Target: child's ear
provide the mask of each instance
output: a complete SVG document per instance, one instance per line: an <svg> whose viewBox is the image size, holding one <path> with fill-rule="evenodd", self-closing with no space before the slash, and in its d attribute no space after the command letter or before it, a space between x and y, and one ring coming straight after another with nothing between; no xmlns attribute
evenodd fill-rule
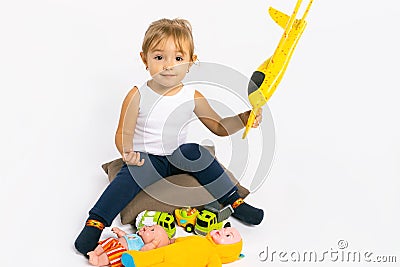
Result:
<svg viewBox="0 0 400 267"><path fill-rule="evenodd" d="M198 58L197 55L193 55L192 59L192 63L194 63L197 59Z"/></svg>
<svg viewBox="0 0 400 267"><path fill-rule="evenodd" d="M192 61L190 62L189 67L191 67L197 59L197 55L193 55L192 57Z"/></svg>
<svg viewBox="0 0 400 267"><path fill-rule="evenodd" d="M144 52L140 52L140 56L142 60L142 61L145 65L147 69L147 60L145 55Z"/></svg>

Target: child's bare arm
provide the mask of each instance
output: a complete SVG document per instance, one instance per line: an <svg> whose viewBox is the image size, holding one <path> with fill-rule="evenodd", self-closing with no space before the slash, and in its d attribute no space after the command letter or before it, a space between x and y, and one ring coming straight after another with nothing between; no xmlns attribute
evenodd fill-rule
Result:
<svg viewBox="0 0 400 267"><path fill-rule="evenodd" d="M118 150L122 156L125 162L130 162L135 165L142 165L143 161L139 161L137 153L133 149L133 137L136 125L139 110L140 96L137 87L133 87L125 98L123 102L121 111L117 130L115 136L115 142Z"/></svg>
<svg viewBox="0 0 400 267"><path fill-rule="evenodd" d="M227 136L232 134L238 131L243 128L246 124L250 113L250 110L231 117L221 118L214 110L209 104L207 100L200 92L196 91L195 94L195 108L194 112L200 120L210 131L219 136ZM257 124L260 119L257 120Z"/></svg>

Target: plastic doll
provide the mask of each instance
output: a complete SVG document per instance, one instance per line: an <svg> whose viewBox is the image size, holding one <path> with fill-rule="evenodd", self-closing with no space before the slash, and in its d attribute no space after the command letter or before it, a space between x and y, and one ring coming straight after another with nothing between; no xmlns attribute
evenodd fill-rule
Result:
<svg viewBox="0 0 400 267"><path fill-rule="evenodd" d="M153 250L143 252L139 251L128 251L122 254L122 264L126 267L149 267L153 266L164 267L220 267L224 263L229 263L239 259L242 248L242 239L239 232L234 227L228 227L220 230L212 230L206 237L198 236L189 236L176 238L173 244Z"/></svg>
<svg viewBox="0 0 400 267"><path fill-rule="evenodd" d="M257 225L261 223L264 215L263 211L244 202L238 193L237 189L219 163L207 149L195 143L187 143L188 127L184 127L196 116L211 132L219 136L228 136L244 128L251 110L229 117L221 118L211 106L203 95L193 85L181 83L197 58L194 52L194 45L190 22L182 19L162 19L152 23L145 33L141 55L145 68L149 71L151 78L140 87L135 87L130 90L123 102L118 126L115 138L116 145L125 163L114 179L107 187L89 213L86 223L75 242L76 249L84 255L95 248L104 228L111 225L116 216L127 206L142 189L168 176L177 174L188 173L197 179L201 185L205 187L218 202L224 206L232 205L234 211L233 216L246 224ZM261 121L262 115L261 110L252 126L257 128Z"/></svg>
<svg viewBox="0 0 400 267"><path fill-rule="evenodd" d="M121 256L124 251L131 250L146 251L164 246L170 244L170 240L165 230L160 225L156 225L152 226L145 226L140 229L137 234L128 234L116 226L111 230L116 234L118 238L108 238L99 242L99 245L92 251L87 254L89 257L89 263L95 266L108 266L117 267L122 266L121 261Z"/></svg>

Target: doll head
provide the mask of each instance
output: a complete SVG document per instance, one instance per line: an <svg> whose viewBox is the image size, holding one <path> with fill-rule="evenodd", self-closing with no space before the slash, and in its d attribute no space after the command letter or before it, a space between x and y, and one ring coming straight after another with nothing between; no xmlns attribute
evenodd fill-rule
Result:
<svg viewBox="0 0 400 267"><path fill-rule="evenodd" d="M216 231L211 231L206 237L210 242L214 244L217 252L220 258L222 263L229 263L238 260L242 249L243 243L242 239L239 232L235 228L231 227L226 227Z"/></svg>
<svg viewBox="0 0 400 267"><path fill-rule="evenodd" d="M242 239L240 234L236 228L231 227L227 227L219 230L214 230L210 232L210 235L213 240L215 244L233 244L238 242Z"/></svg>
<svg viewBox="0 0 400 267"><path fill-rule="evenodd" d="M158 246L156 247L161 247L169 244L169 238L164 228L159 225L155 225L151 226L143 226L138 232L138 234L142 239L145 245L154 241L159 242Z"/></svg>

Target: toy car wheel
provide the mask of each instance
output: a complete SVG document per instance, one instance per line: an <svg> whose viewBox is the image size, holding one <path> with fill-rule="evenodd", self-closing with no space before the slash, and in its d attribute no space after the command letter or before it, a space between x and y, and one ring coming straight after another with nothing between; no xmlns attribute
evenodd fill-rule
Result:
<svg viewBox="0 0 400 267"><path fill-rule="evenodd" d="M223 227L223 228L230 227L231 227L231 223L230 222L226 222Z"/></svg>
<svg viewBox="0 0 400 267"><path fill-rule="evenodd" d="M194 226L191 224L187 224L185 227L185 231L189 233L192 233L194 230Z"/></svg>

